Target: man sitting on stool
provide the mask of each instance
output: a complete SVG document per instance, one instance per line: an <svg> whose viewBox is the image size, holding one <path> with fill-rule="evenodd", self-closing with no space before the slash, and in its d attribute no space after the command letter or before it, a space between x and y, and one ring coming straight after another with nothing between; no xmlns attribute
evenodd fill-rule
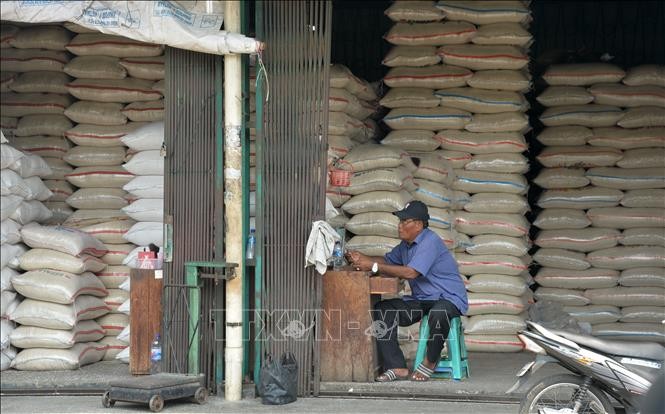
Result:
<svg viewBox="0 0 665 414"><path fill-rule="evenodd" d="M355 251L348 251L347 257L356 270L379 272L384 275L408 280L413 295L378 302L373 313L373 319L386 329L377 330L377 344L379 360L385 371L377 377L375 381L384 382L408 379L409 373L405 359L398 343L397 326L408 326L420 321L425 313L429 314L428 320L430 332L427 344L427 356L411 375L411 381L426 381L430 378L439 359L450 328L450 320L468 312L468 303L466 290L455 260L448 251L440 237L428 228L429 216L427 206L419 201L411 201L402 210L392 213L400 219L398 230L401 243L383 257L370 257Z"/></svg>

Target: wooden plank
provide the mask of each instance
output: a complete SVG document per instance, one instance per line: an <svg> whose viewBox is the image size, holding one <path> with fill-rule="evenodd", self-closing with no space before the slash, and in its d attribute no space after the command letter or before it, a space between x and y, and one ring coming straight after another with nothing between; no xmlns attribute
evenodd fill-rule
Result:
<svg viewBox="0 0 665 414"><path fill-rule="evenodd" d="M398 278L392 277L375 276L369 278L370 290L370 294L398 294L400 289L400 281Z"/></svg>
<svg viewBox="0 0 665 414"><path fill-rule="evenodd" d="M130 372L134 375L143 375L150 374L151 363L150 352L152 343L157 333L161 332L162 306L162 287L161 270L132 269L130 273L130 332ZM160 276L160 278L156 278L156 272Z"/></svg>

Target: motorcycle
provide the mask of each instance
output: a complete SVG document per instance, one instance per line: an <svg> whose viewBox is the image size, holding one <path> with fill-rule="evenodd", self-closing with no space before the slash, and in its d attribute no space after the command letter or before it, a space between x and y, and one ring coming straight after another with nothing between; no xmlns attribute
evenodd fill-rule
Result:
<svg viewBox="0 0 665 414"><path fill-rule="evenodd" d="M520 414L549 414L598 413L615 414L615 409L608 396L612 397L623 406L627 414L636 414L645 395L662 370L665 353L665 348L657 343L606 340L587 335L546 328L535 322L527 321L527 329L518 334L526 349L537 354L535 360L526 364L517 374L518 380L506 393L511 393L526 383L532 374L546 364L555 363L569 370L572 374L561 374L543 378L530 388L520 403Z"/></svg>

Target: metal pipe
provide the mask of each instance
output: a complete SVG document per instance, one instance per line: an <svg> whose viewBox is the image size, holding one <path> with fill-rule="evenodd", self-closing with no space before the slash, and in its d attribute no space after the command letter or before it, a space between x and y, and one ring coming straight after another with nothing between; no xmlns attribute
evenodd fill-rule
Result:
<svg viewBox="0 0 665 414"><path fill-rule="evenodd" d="M242 125L241 55L224 55L224 111L225 139L224 143L225 221L226 262L243 263L242 205L242 182L241 178L242 152L240 133ZM236 269L237 276L226 284L226 329L225 366L225 400L238 401L242 395L242 366L243 348L242 344L243 320L242 297L244 277L244 270L242 266ZM224 17L226 30L230 32L238 32L242 29L240 16L241 6L240 1L226 1Z"/></svg>

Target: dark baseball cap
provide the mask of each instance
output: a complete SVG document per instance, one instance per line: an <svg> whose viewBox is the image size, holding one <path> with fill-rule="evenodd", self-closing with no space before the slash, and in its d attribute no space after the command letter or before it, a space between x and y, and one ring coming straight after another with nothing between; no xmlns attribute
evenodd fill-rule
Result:
<svg viewBox="0 0 665 414"><path fill-rule="evenodd" d="M417 200L407 203L403 209L399 211L393 212L400 220L413 219L424 221L428 221L430 217L429 218L428 210L427 206L422 202Z"/></svg>

